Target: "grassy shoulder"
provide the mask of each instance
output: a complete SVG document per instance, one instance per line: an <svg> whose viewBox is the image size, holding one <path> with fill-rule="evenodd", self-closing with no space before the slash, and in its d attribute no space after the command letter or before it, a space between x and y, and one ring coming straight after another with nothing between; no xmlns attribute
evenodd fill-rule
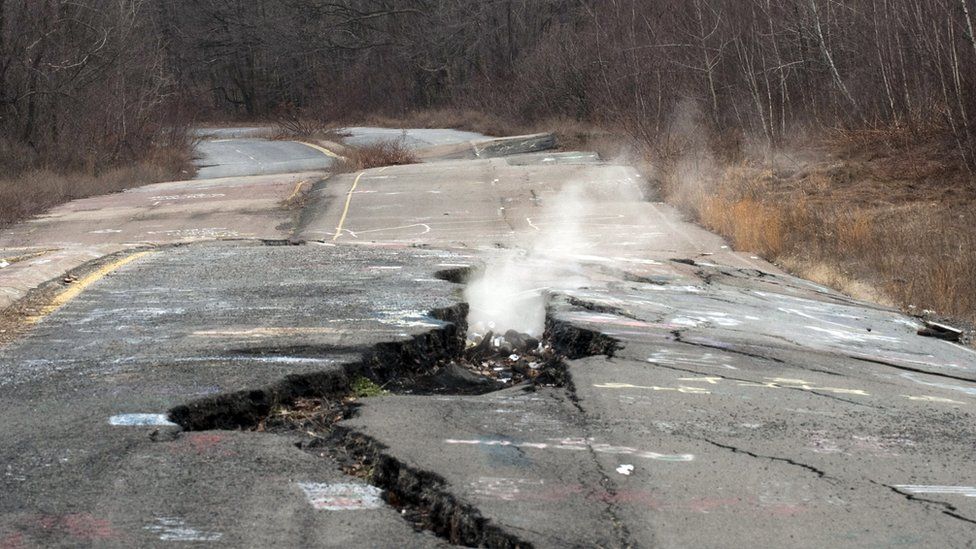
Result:
<svg viewBox="0 0 976 549"><path fill-rule="evenodd" d="M192 164L192 151L189 145L180 144L152 150L138 160L94 172L80 168L56 169L52 167L18 166L14 169L7 169L0 177L0 227L7 226L43 212L55 206L72 200L116 192L151 183L192 178L195 170ZM0 164L13 164L13 151L5 150Z"/></svg>
<svg viewBox="0 0 976 549"><path fill-rule="evenodd" d="M932 312L971 323L976 320L976 182L938 134L898 130L838 132L770 155L741 155L733 161L706 160L707 169L689 169L678 164L660 177L667 199L704 226L728 238L736 249L755 252L800 276L837 289L857 298L899 307L914 313Z"/></svg>

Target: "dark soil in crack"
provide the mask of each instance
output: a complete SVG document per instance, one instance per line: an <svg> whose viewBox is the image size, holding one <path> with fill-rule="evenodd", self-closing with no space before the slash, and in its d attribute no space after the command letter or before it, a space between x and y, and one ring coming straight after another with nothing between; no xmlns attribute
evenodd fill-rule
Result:
<svg viewBox="0 0 976 549"><path fill-rule="evenodd" d="M355 415L360 402L356 392L424 395L439 394L483 394L515 386L533 392L538 386L573 387L564 360L600 354L613 355L618 342L604 335L579 328L550 317L542 340L520 337L513 346L471 345L465 340L467 308L464 304L431 312L431 316L445 322L443 326L405 342L381 343L365 350L360 361L336 370L288 377L269 387L204 398L170 410L170 418L186 430L237 429L299 435L298 448L340 464L344 472L385 490L385 500L418 530L427 530L455 545L509 548L532 546L482 516L478 509L448 492L447 483L434 472L417 470L391 456L380 442L337 424ZM301 347L302 356L315 356L314 347ZM323 357L336 349L320 349Z"/></svg>

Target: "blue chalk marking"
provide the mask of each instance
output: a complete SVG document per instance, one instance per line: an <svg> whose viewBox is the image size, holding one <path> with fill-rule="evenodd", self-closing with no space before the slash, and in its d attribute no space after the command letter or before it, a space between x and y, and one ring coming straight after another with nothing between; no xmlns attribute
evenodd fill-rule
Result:
<svg viewBox="0 0 976 549"><path fill-rule="evenodd" d="M166 414L161 414L135 413L133 414L125 414L110 416L109 421L110 425L117 426L175 426L177 425L169 420Z"/></svg>

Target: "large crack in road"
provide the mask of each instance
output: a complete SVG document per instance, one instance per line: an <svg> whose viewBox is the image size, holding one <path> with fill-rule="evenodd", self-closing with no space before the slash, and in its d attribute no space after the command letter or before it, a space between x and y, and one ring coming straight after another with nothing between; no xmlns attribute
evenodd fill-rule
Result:
<svg viewBox="0 0 976 549"><path fill-rule="evenodd" d="M446 482L434 471L417 470L388 453L388 448L376 440L338 423L355 416L359 406L368 405L368 401L352 404L355 382L365 377L377 387L392 387L394 393L425 394L483 394L509 388L488 378L474 379L470 376L451 374L450 366L471 359L465 354L467 304L431 311L428 316L443 321L445 325L404 342L382 342L363 352L363 359L336 371L289 376L272 386L207 397L171 409L168 416L187 432L220 429L260 430L288 435L302 434L295 446L339 464L343 471L384 490L384 499L417 528L428 530L455 545L501 548L529 547L533 544L519 538L483 517L478 508L450 493ZM533 393L539 387L562 387L571 401L576 402L575 391L564 361L599 354L611 356L618 342L599 333L581 329L550 317L539 348L553 349L539 375L514 386ZM621 546L632 546L624 524L614 515L612 502L606 506ZM305 346L297 349L302 357L330 357L336 348ZM437 273L436 277L447 280L466 280L463 269ZM296 348L248 349L248 353L295 354ZM612 481L605 473L601 482L613 496ZM430 389L432 378L445 380L435 392ZM582 419L586 412L576 405Z"/></svg>

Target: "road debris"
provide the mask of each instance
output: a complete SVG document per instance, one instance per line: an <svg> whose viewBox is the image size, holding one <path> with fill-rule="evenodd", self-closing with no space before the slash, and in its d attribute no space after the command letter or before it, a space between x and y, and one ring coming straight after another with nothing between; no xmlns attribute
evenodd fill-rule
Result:
<svg viewBox="0 0 976 549"><path fill-rule="evenodd" d="M939 323L926 320L923 320L924 326L917 331L918 335L926 337L931 337L953 342L960 342L964 334L963 330Z"/></svg>
<svg viewBox="0 0 976 549"><path fill-rule="evenodd" d="M496 336L492 331L482 334L475 331L469 332L466 349L462 356L452 361L478 376L506 384L516 384L529 380L537 384L548 385L558 384L562 376L559 370L560 358L550 345L533 336L508 329L503 336Z"/></svg>

